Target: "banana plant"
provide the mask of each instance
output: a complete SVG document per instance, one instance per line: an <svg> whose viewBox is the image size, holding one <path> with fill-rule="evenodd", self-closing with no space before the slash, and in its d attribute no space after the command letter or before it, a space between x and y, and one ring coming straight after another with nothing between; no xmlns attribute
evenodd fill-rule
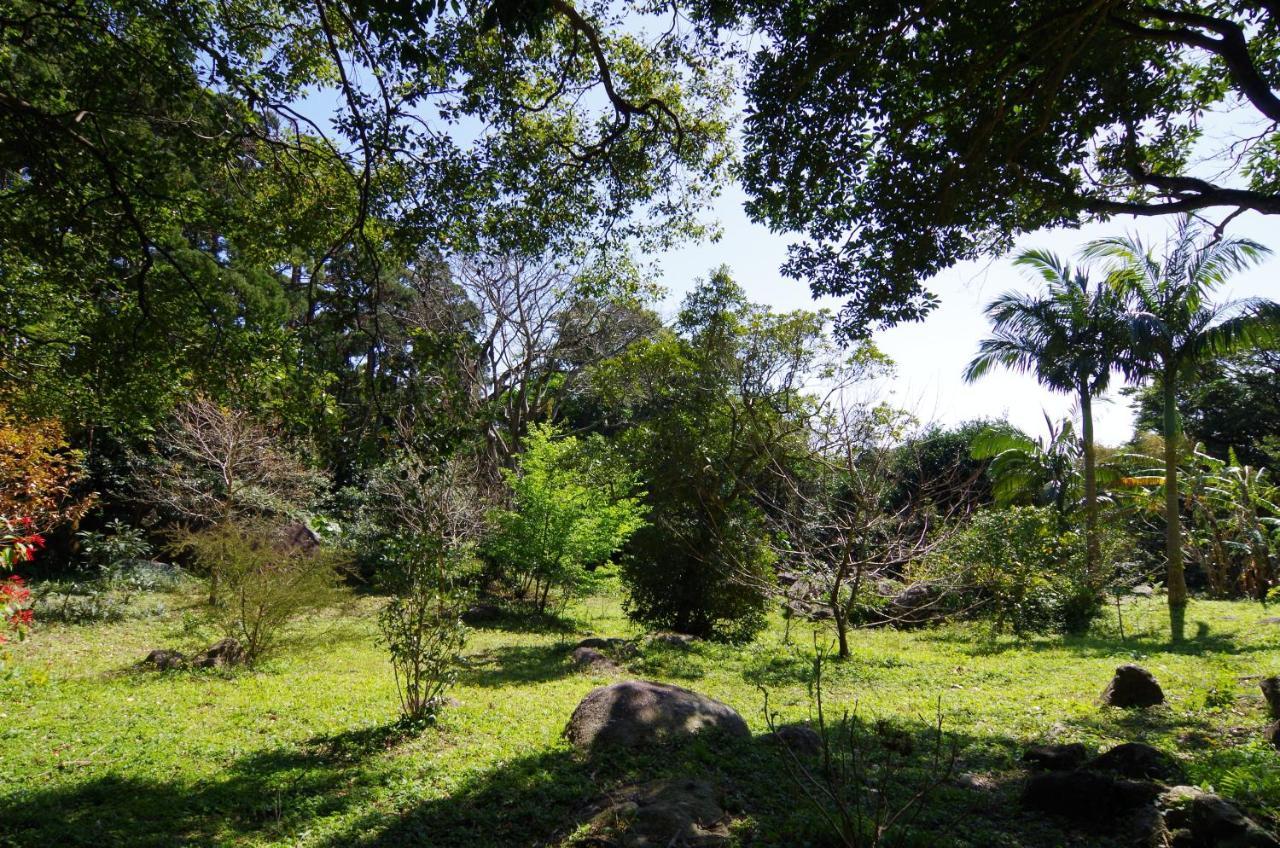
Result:
<svg viewBox="0 0 1280 848"><path fill-rule="evenodd" d="M1081 441L1076 437L1073 423L1069 418L1056 423L1046 415L1047 436L1034 439L1020 432L990 427L978 435L970 446L973 459L990 461L988 472L993 482L993 493L999 505L1028 504L1054 507L1064 521L1075 510L1082 487L1080 465L1082 458Z"/></svg>

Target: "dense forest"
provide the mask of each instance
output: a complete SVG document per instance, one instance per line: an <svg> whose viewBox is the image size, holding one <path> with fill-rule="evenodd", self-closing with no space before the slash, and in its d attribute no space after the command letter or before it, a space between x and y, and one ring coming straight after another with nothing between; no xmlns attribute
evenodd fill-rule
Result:
<svg viewBox="0 0 1280 848"><path fill-rule="evenodd" d="M1280 302L1232 295L1234 281L1268 262L1271 246L1239 234L1238 223L1280 214L1280 13L1268 2L853 3L848 0L315 0L0 0L0 805L0 845L985 845L1280 846L1280 772ZM976 348L940 351L966 383L1010 370L1072 400L1073 412L1030 433L1001 418L932 420L903 401L877 334L934 312L938 274L975 258L1012 265L1022 285L989 299ZM695 280L663 279L661 256L720 236L712 207L727 189L744 193L746 215L790 244L783 268L711 267ZM782 310L748 296L744 276L776 273L840 307ZM1133 436L1119 445L1095 437L1095 408L1117 395L1135 411ZM1066 255L1025 244L1088 224L1109 229Z"/></svg>

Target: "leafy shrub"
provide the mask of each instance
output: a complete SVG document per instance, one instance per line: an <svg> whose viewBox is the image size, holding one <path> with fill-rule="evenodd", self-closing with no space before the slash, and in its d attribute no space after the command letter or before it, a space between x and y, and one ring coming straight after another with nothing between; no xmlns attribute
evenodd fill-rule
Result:
<svg viewBox="0 0 1280 848"><path fill-rule="evenodd" d="M1059 516L1050 508L1021 506L979 512L967 527L953 537L928 562L913 568L912 577L935 581L947 587L953 610L970 610L990 618L997 630L1007 629L1017 633L1083 630L1101 611L1104 598L1105 574L1091 573L1086 563L1084 542L1079 533L1061 530Z"/></svg>
<svg viewBox="0 0 1280 848"><path fill-rule="evenodd" d="M504 565L504 571L517 580L522 596L532 597L539 612L545 611L553 590L559 591L561 603L584 593L589 585L589 569L605 563L643 523L644 510L635 494L635 475L599 441L562 437L550 426L535 426L526 439L515 470L503 471L511 492L513 508L496 514L497 531L489 546L491 554Z"/></svg>
<svg viewBox="0 0 1280 848"><path fill-rule="evenodd" d="M191 555L198 566L210 575L213 589L208 612L212 623L221 629L223 635L237 639L244 648L246 663L253 665L279 647L293 624L305 615L334 606L341 598L340 573L346 561L342 555L322 549L309 550L285 543L278 527L264 522L226 523L198 531L180 533L174 548Z"/></svg>
<svg viewBox="0 0 1280 848"><path fill-rule="evenodd" d="M117 519L108 523L104 531L83 530L77 534L83 559L88 566L109 578L119 576L137 562L151 555L152 548L143 531Z"/></svg>

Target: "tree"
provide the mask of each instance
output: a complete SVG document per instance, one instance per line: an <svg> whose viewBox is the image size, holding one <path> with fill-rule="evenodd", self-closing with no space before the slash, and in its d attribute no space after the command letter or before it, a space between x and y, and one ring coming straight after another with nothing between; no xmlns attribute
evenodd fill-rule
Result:
<svg viewBox="0 0 1280 848"><path fill-rule="evenodd" d="M1046 415L1047 436L1034 439L1023 434L994 429L975 439L973 449L975 458L990 460L988 472L992 479L996 502L1001 505L1022 504L1053 507L1060 520L1065 520L1076 506L1075 495L1080 491L1080 477L1077 465L1083 452L1082 444L1077 442L1070 418L1056 424ZM1090 566L1096 565L1095 551L1090 552Z"/></svg>
<svg viewBox="0 0 1280 848"><path fill-rule="evenodd" d="M1112 283L1126 299L1125 321L1131 338L1128 357L1135 372L1153 380L1162 388L1162 428L1164 439L1164 480L1168 601L1177 639L1188 598L1183 565L1178 472L1183 439L1177 400L1178 385L1200 364L1214 357L1274 340L1280 330L1280 304L1258 299L1213 303L1207 298L1234 273L1263 259L1270 251L1253 241L1208 235L1197 221L1185 216L1159 258L1153 248L1132 235L1092 241L1084 255L1108 261Z"/></svg>
<svg viewBox="0 0 1280 848"><path fill-rule="evenodd" d="M921 282L961 260L1008 250L1017 234L1119 214L1168 215L1211 208L1280 213L1280 160L1275 156L1280 105L1275 83L1280 65L1280 19L1273 4L1253 0L1169 2L1114 0L1088 5L1058 0L1011 4L998 0L972 0L963 4L837 0L695 0L690 4L709 26L756 32L746 85L745 160L742 172L750 214L772 228L808 236L792 249L785 273L809 282L815 294L846 296L840 329L859 336L880 325L922 317L938 300ZM1208 113L1234 110L1226 142L1217 143ZM1196 167L1207 153L1213 166Z"/></svg>
<svg viewBox="0 0 1280 848"><path fill-rule="evenodd" d="M535 425L524 440L514 469L503 469L511 494L512 508L499 511L495 518L497 529L490 544L491 552L520 584L521 595L531 595L539 612L545 612L552 589L562 591L565 601L586 589L588 570L608 561L644 523L643 492L637 492L635 474L608 451L600 437L585 442L573 436L561 436L552 426Z"/></svg>
<svg viewBox="0 0 1280 848"><path fill-rule="evenodd" d="M621 563L629 615L643 623L704 637L746 639L763 625L771 558L764 509L776 480L770 467L807 452L808 424L815 407L805 388L834 355L826 338L827 316L804 311L778 314L750 302L722 268L686 295L673 329L636 342L622 355L601 363L592 371L592 385L619 426L618 442L639 473L647 493L648 525L635 534Z"/></svg>
<svg viewBox="0 0 1280 848"><path fill-rule="evenodd" d="M1119 365L1122 344L1119 295L1104 282L1091 283L1086 272L1075 270L1054 254L1033 250L1020 253L1014 263L1033 272L1044 282L1043 292L1032 295L1009 291L990 303L985 310L993 326L992 336L980 342L979 352L964 371L967 382L979 379L997 365L1034 375L1045 386L1055 391L1076 393L1080 405L1088 566L1097 567L1099 554L1097 480L1092 399L1106 390L1114 369ZM1061 511L1066 486L1060 487L1056 500ZM1056 433L1050 444L1059 441Z"/></svg>

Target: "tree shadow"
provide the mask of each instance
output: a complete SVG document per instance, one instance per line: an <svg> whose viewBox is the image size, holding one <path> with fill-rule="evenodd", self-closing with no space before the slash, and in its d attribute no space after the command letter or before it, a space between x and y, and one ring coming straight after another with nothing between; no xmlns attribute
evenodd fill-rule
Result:
<svg viewBox="0 0 1280 848"><path fill-rule="evenodd" d="M1028 652L1067 651L1079 657L1123 657L1131 654L1196 656L1208 653L1234 655L1274 650L1269 645L1239 642L1235 636L1225 633L1214 633L1207 622L1195 622L1195 633L1176 641L1150 633L1129 634L1122 638L1117 634L1094 632L1022 639L943 628L932 630L917 637L925 640L963 646L972 656L997 656L1012 652Z"/></svg>
<svg viewBox="0 0 1280 848"><path fill-rule="evenodd" d="M460 681L467 685L490 688L543 682L556 679L572 674L574 670L569 660L570 647L568 643L557 643L548 645L514 645L491 648L468 656L466 668L460 674Z"/></svg>

